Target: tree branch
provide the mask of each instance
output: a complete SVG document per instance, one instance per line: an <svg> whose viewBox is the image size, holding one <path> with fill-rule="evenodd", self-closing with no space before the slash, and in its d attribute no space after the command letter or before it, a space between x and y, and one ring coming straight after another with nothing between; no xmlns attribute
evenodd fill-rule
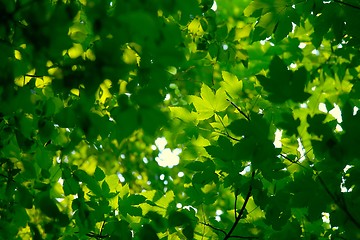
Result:
<svg viewBox="0 0 360 240"><path fill-rule="evenodd" d="M228 99L226 99L227 101L231 103L231 105L232 105L238 110L240 114L244 116L248 121L250 121L250 117L243 112L235 103Z"/></svg>
<svg viewBox="0 0 360 240"><path fill-rule="evenodd" d="M87 233L86 236L98 239L104 239L109 237L109 235L102 235L94 233L95 232L89 232L91 233Z"/></svg>
<svg viewBox="0 0 360 240"><path fill-rule="evenodd" d="M226 235L224 239L225 240L231 238L236 236L231 236L231 235L235 229L243 215L245 211L246 207L247 204L251 195L252 191L252 186L255 174L255 172L253 169L252 174L249 189L246 196L243 204L239 212L237 217L236 218L234 223L230 230Z"/></svg>
<svg viewBox="0 0 360 240"><path fill-rule="evenodd" d="M258 237L248 236L231 236L228 238L232 238L247 239L258 239Z"/></svg>
<svg viewBox="0 0 360 240"><path fill-rule="evenodd" d="M101 227L99 235L102 235L102 233L105 223L105 221L103 221Z"/></svg>
<svg viewBox="0 0 360 240"><path fill-rule="evenodd" d="M9 181L15 182L16 184L16 181L11 177L5 175L1 173L0 172L0 176L1 176Z"/></svg>
<svg viewBox="0 0 360 240"><path fill-rule="evenodd" d="M237 217L237 188L235 191L235 195L234 193L235 197L234 205L234 209L235 221Z"/></svg>
<svg viewBox="0 0 360 240"><path fill-rule="evenodd" d="M211 227L210 228L223 233L225 235L227 235L225 231L219 228L215 227L208 223L202 222L199 223L202 224L205 226ZM247 239L258 239L258 237L246 236L231 236L228 238L232 238Z"/></svg>
<svg viewBox="0 0 360 240"><path fill-rule="evenodd" d="M42 78L45 76L34 75L30 74L26 74L23 76L27 77L38 78Z"/></svg>
<svg viewBox="0 0 360 240"><path fill-rule="evenodd" d="M316 174L318 179L319 179L320 184L331 198L338 207L348 216L350 220L356 227L360 229L360 224L353 216L348 209L346 205L346 203L343 198L343 202L339 201L340 199L337 198L329 189L326 185L322 178L321 178L319 174ZM315 169L316 173L318 172Z"/></svg>
<svg viewBox="0 0 360 240"><path fill-rule="evenodd" d="M204 224L202 225L207 226L217 231L219 231L223 233L225 236L226 234L227 233L223 230L219 228L213 226L209 224L204 222L200 222L200 224Z"/></svg>
<svg viewBox="0 0 360 240"><path fill-rule="evenodd" d="M214 115L218 117L220 122L224 128L225 132L225 133L226 134L222 133L223 134L229 138L236 141L240 141L240 140L231 136L227 130L227 129L221 118L218 114L216 114Z"/></svg>
<svg viewBox="0 0 360 240"><path fill-rule="evenodd" d="M356 6L349 3L338 0L334 0L334 2L338 3L338 4L347 6L355 9L360 10L360 6Z"/></svg>
<svg viewBox="0 0 360 240"><path fill-rule="evenodd" d="M225 134L227 137L233 140L238 142L239 141L241 140L239 139L238 139L227 134Z"/></svg>

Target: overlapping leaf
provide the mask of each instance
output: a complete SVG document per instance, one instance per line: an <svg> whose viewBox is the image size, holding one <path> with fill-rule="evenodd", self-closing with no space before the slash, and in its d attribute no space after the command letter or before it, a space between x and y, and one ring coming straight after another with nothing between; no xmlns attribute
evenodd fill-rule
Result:
<svg viewBox="0 0 360 240"><path fill-rule="evenodd" d="M308 80L308 74L305 68L303 66L294 72L288 69L286 64L278 56L274 56L270 63L269 70L270 79L262 75L258 75L256 76L265 90L269 92L269 100L275 103L282 103L288 100L292 100L295 102L302 102L306 100L310 95L310 94L304 91Z"/></svg>
<svg viewBox="0 0 360 240"><path fill-rule="evenodd" d="M212 117L216 113L226 110L226 109L229 105L226 94L224 89L220 88L214 93L210 87L205 84L203 84L201 88L201 91L200 96L202 97L194 96L189 96L189 101L194 105L196 110L198 113L198 120L204 120Z"/></svg>
<svg viewBox="0 0 360 240"><path fill-rule="evenodd" d="M300 18L294 7L293 8L294 1L290 0L280 0L276 1L268 0L255 0L250 3L248 7L244 11L244 15L249 17L250 16L258 17L259 18L254 30L253 37L253 41L261 40L271 36L274 32L276 40L280 40L287 36L288 33L292 31L292 23L298 24L300 19Z"/></svg>

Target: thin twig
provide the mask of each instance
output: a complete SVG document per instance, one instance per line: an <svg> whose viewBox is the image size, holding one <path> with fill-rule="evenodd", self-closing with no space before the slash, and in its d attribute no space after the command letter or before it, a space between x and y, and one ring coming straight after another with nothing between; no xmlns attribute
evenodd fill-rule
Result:
<svg viewBox="0 0 360 240"><path fill-rule="evenodd" d="M232 238L247 239L258 239L258 237L250 236L231 236L228 238Z"/></svg>
<svg viewBox="0 0 360 240"><path fill-rule="evenodd" d="M28 74L23 75L27 77L38 78L43 78L44 76L35 75L29 74Z"/></svg>
<svg viewBox="0 0 360 240"><path fill-rule="evenodd" d="M331 192L323 180L320 176L319 174L316 174L318 179L319 179L320 184L331 198L338 207L348 216L351 221L356 227L360 229L360 224L352 215L348 209L344 200L343 203L332 193ZM317 172L316 169L315 171Z"/></svg>
<svg viewBox="0 0 360 240"><path fill-rule="evenodd" d="M356 6L349 3L340 1L338 0L334 0L334 2L338 3L338 4L347 6L355 9L360 10L360 6Z"/></svg>
<svg viewBox="0 0 360 240"><path fill-rule="evenodd" d="M319 172L313 167L310 169L304 166L300 163L299 164L298 160L294 161L289 158L284 154L281 154L279 155L293 163L297 164L302 167L310 171L314 171L318 179L320 184L325 191L339 208L348 216L351 221L356 226L360 229L360 224L352 215L348 209L346 203L344 199L342 199L343 201L341 202L339 198L330 191L325 182L321 177L319 174ZM312 149L309 149L302 157L298 158L300 159L308 154Z"/></svg>
<svg viewBox="0 0 360 240"><path fill-rule="evenodd" d="M240 112L238 113L242 114L249 122L250 120L249 116L244 113L235 103L228 99L225 99L231 103L231 105L232 105Z"/></svg>
<svg viewBox="0 0 360 240"><path fill-rule="evenodd" d="M227 137L235 141L240 141L240 139L233 137L223 132L219 131L215 129L213 129L213 131L212 130L201 127L198 127L199 130L208 131L206 132L215 132L222 135Z"/></svg>
<svg viewBox="0 0 360 240"><path fill-rule="evenodd" d="M206 222L206 218L204 212L203 204L201 204L201 212L203 216L203 221ZM202 239L203 240L204 238L206 225L203 226L203 232L201 240Z"/></svg>
<svg viewBox="0 0 360 240"><path fill-rule="evenodd" d="M237 190L235 190L235 195L234 193L235 197L234 206L234 211L235 219L236 221L237 215Z"/></svg>
<svg viewBox="0 0 360 240"><path fill-rule="evenodd" d="M297 160L293 160L288 157L284 154L281 153L280 156L287 160L291 162L292 163L286 166L289 167L293 164L295 164L305 169L306 170L312 171L312 169L304 166L299 162L302 157L298 158Z"/></svg>
<svg viewBox="0 0 360 240"><path fill-rule="evenodd" d="M297 161L294 161L288 157L284 154L281 153L280 156L284 158L293 163L297 163Z"/></svg>
<svg viewBox="0 0 360 240"><path fill-rule="evenodd" d="M15 182L16 184L16 182L13 178L0 173L0 177L1 176L5 178L9 181Z"/></svg>
<svg viewBox="0 0 360 240"><path fill-rule="evenodd" d="M219 118L220 122L221 123L225 130L225 134L223 133L224 135L231 139L236 141L240 141L240 139L235 138L231 136L227 130L227 129L221 118L218 114L215 115Z"/></svg>
<svg viewBox="0 0 360 240"><path fill-rule="evenodd" d="M227 134L224 135L235 141L240 141L240 139L238 139Z"/></svg>
<svg viewBox="0 0 360 240"><path fill-rule="evenodd" d="M223 230L219 228L215 227L210 224L204 222L200 222L200 224L204 224L202 225L207 226L217 231L219 231L223 233L225 236L226 234L227 233Z"/></svg>
<svg viewBox="0 0 360 240"><path fill-rule="evenodd" d="M224 128L224 129L226 133L226 135L230 135L229 134L225 125L222 120L220 116L216 113L215 115L218 117L220 122Z"/></svg>
<svg viewBox="0 0 360 240"><path fill-rule="evenodd" d="M249 189L244 201L244 202L239 212L237 217L236 218L234 223L230 230L226 235L224 239L225 240L226 240L232 237L231 235L235 229L243 215L245 211L246 207L247 204L249 200L252 193L252 186L254 179L255 175L255 171L253 169L252 174Z"/></svg>
<svg viewBox="0 0 360 240"><path fill-rule="evenodd" d="M89 233L87 233L86 236L91 237L98 239L102 239L107 238L110 236L108 235L102 235L91 232Z"/></svg>
<svg viewBox="0 0 360 240"><path fill-rule="evenodd" d="M104 227L105 221L103 221L102 224L102 226L101 226L99 235L102 235L102 232Z"/></svg>

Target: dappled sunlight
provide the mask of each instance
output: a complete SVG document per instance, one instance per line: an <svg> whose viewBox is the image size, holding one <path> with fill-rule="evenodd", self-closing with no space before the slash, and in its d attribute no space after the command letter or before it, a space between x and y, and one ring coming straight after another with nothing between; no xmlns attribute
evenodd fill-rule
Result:
<svg viewBox="0 0 360 240"><path fill-rule="evenodd" d="M159 152L158 156L155 159L159 165L159 166L163 167L167 167L171 168L179 164L180 160L179 154L183 151L182 150L178 148L172 150L169 148L165 148L165 147L167 144L167 142L165 138L163 137L159 138L158 138L155 140L155 144Z"/></svg>
<svg viewBox="0 0 360 240"><path fill-rule="evenodd" d="M360 5L352 0L319 1L267 0L244 0L130 1L110 0L32 1L18 0L1 2L0 53L0 218L0 239L190 239L199 240L222 239L360 239L360 200L359 195L360 157L360 84L359 29Z"/></svg>

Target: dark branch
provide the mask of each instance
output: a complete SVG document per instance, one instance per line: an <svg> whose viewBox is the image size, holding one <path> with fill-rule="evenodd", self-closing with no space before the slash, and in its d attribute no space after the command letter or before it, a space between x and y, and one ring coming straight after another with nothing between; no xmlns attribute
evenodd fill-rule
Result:
<svg viewBox="0 0 360 240"><path fill-rule="evenodd" d="M291 159L284 154L281 153L280 156L284 158L285 159L286 159L292 163L296 163L298 162Z"/></svg>
<svg viewBox="0 0 360 240"><path fill-rule="evenodd" d="M235 195L234 193L235 197L234 205L234 209L235 221L237 217L237 188L235 191Z"/></svg>
<svg viewBox="0 0 360 240"><path fill-rule="evenodd" d="M360 10L360 6L356 6L349 3L338 0L334 0L334 2L338 3L338 4L347 6L355 9Z"/></svg>
<svg viewBox="0 0 360 240"><path fill-rule="evenodd" d="M204 222L200 222L200 224L202 224L211 228L217 231L219 231L223 233L225 236L226 234L227 233L223 230L219 228L217 228L209 224Z"/></svg>
<svg viewBox="0 0 360 240"><path fill-rule="evenodd" d="M255 171L252 171L252 174L249 189L244 201L244 202L239 212L237 217L236 218L234 223L230 230L226 235L224 239L225 240L229 239L230 238L235 236L231 236L232 233L235 229L243 215L245 211L246 207L247 204L250 198L252 191L252 186L255 174Z"/></svg>
<svg viewBox="0 0 360 240"><path fill-rule="evenodd" d="M226 234L227 233L223 230L219 228L213 226L209 224L204 222L200 222L200 224L204 224L202 225L207 226L217 231L222 232L225 236ZM228 238L232 238L247 239L258 239L258 237L246 236L231 236Z"/></svg>
<svg viewBox="0 0 360 240"><path fill-rule="evenodd" d="M228 238L232 238L247 239L258 239L258 237L248 236L231 236Z"/></svg>
<svg viewBox="0 0 360 240"><path fill-rule="evenodd" d="M220 116L219 117L217 113L216 115L219 119L219 120L224 128L225 130L225 135L231 139L236 141L240 141L240 140L231 136L230 135L228 131L227 130L227 129Z"/></svg>
<svg viewBox="0 0 360 240"><path fill-rule="evenodd" d="M231 103L231 105L233 105L239 112L241 114L249 121L250 121L250 117L241 110L235 103L228 99L225 99Z"/></svg>
<svg viewBox="0 0 360 240"><path fill-rule="evenodd" d="M105 221L103 221L101 227L99 235L102 235L102 233L105 223Z"/></svg>
<svg viewBox="0 0 360 240"><path fill-rule="evenodd" d="M29 74L28 74L23 75L27 77L38 78L43 78L44 76L35 75Z"/></svg>
<svg viewBox="0 0 360 240"><path fill-rule="evenodd" d="M342 202L341 199L337 198L337 196L332 193L331 192L321 177L317 173L317 177L319 180L320 184L327 193L338 207L348 216L351 221L356 227L360 229L360 224L353 216L348 209L344 200L344 198Z"/></svg>
<svg viewBox="0 0 360 240"><path fill-rule="evenodd" d="M225 134L226 136L235 141L240 141L240 139L238 139L229 135L230 134Z"/></svg>
<svg viewBox="0 0 360 240"><path fill-rule="evenodd" d="M86 236L98 239L104 239L109 237L109 235L104 235L96 234L92 232L91 232L87 234L86 235Z"/></svg>
<svg viewBox="0 0 360 240"><path fill-rule="evenodd" d="M16 184L16 182L13 178L0 173L0 177L1 176L5 178L9 181L15 182Z"/></svg>

